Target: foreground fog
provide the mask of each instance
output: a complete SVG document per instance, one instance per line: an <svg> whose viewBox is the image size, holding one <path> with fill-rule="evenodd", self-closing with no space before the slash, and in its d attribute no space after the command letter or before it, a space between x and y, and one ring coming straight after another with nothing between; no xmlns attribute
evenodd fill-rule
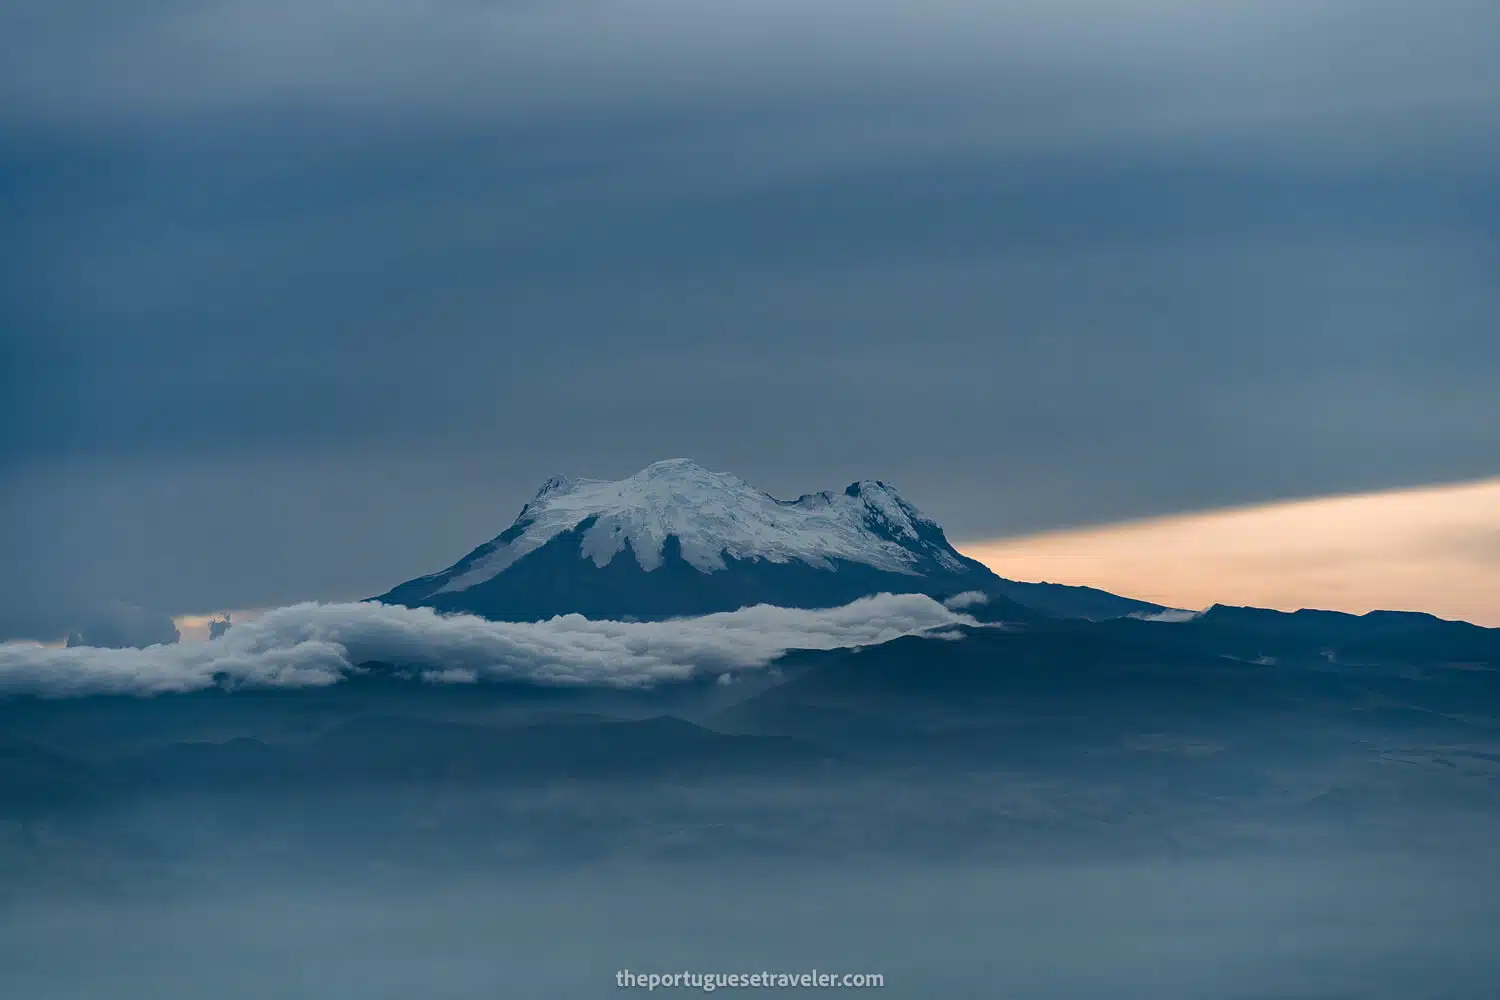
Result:
<svg viewBox="0 0 1500 1000"><path fill-rule="evenodd" d="M855 971L884 973L889 997L1143 998L1489 998L1500 975L1493 930L1500 919L1500 868L1493 853L1453 857L1383 854L1004 866L906 865L857 869L835 865L593 866L528 876L464 870L435 877L368 877L326 884L263 880L250 870L169 879L131 892L8 897L0 911L0 962L8 996L170 1000L195 998L586 998L634 993L615 987L615 971Z"/></svg>
<svg viewBox="0 0 1500 1000"><path fill-rule="evenodd" d="M427 682L419 671L370 662L323 686L253 688L230 683L175 694L0 698L0 996L56 998L581 998L621 994L614 973L878 973L886 996L1176 1000L1493 999L1500 970L1500 633L1416 615L1286 615L1221 607L1186 620L1056 621L1012 629L960 624L857 648L790 651L764 666L646 687Z"/></svg>

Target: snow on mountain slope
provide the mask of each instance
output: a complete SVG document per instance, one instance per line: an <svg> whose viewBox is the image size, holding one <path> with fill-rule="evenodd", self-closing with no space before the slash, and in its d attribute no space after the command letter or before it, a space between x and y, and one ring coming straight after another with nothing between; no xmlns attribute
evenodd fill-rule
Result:
<svg viewBox="0 0 1500 1000"><path fill-rule="evenodd" d="M982 592L992 599L986 610L1019 619L1028 613L993 590L1000 580L984 566L955 552L938 526L882 482L854 482L841 493L821 492L786 501L777 499L731 475L712 472L684 459L659 462L620 482L552 478L526 506L511 527L443 571L402 583L375 601L521 622L572 614L593 618L656 620L729 611L760 604L799 608L829 608L879 593L924 594L941 601L966 592Z"/></svg>
<svg viewBox="0 0 1500 1000"><path fill-rule="evenodd" d="M444 581L437 593L454 593L486 582L556 537L594 519L581 538L580 555L604 568L627 547L644 572L660 568L667 537L678 538L682 559L704 574L726 569L725 556L735 560L761 559L774 563L801 562L824 571L834 568L834 559L863 564L888 572L912 574L928 559L950 572L962 572L967 567L944 545L934 545L929 536L940 529L884 483L867 481L852 485L842 495L825 492L805 495L794 501L778 500L730 474L711 472L685 459L658 462L622 481L551 479L522 510L513 529L497 540L493 548Z"/></svg>

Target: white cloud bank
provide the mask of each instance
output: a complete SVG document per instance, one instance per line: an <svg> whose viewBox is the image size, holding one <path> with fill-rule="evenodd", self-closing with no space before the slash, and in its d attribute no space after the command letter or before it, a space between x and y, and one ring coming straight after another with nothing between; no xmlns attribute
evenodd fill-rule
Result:
<svg viewBox="0 0 1500 1000"><path fill-rule="evenodd" d="M829 610L803 610L761 606L695 618L641 623L590 620L576 614L536 623L494 622L468 615L438 615L432 611L379 604L302 604L276 609L209 642L120 649L47 647L28 642L0 642L0 695L71 697L104 694L152 695L203 689L219 684L264 687L309 687L336 684L363 663L379 661L408 667L435 681L498 680L558 686L589 685L636 687L764 666L788 649L867 645L952 624L975 623L925 596L883 594Z"/></svg>
<svg viewBox="0 0 1500 1000"><path fill-rule="evenodd" d="M950 610L956 611L976 606L981 606L987 604L989 599L985 593L978 591L967 591L949 598L943 602L944 606Z"/></svg>

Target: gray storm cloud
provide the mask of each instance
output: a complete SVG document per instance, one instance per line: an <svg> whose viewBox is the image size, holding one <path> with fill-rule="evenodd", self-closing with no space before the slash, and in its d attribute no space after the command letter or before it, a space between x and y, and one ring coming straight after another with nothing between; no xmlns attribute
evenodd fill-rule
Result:
<svg viewBox="0 0 1500 1000"><path fill-rule="evenodd" d="M1500 93L1492 5L1482 0L1454 0L1422 7L1385 0L1150 1L1128 4L1018 0L984 5L966 0L741 4L653 0L630 4L444 3L400 0L354 5L323 0L294 3L168 2L141 7L62 0L49 17L0 14L0 63L7 67L0 110L25 119L147 117L285 105L466 115L557 110L731 108L816 98L835 114L800 123L807 143L840 121L839 146L861 146L861 132L891 132L891 98L928 110L900 127L901 145L1073 142L1080 133L1168 133L1296 120L1309 128L1296 139L1302 145L1329 129L1330 116L1351 116L1343 138L1358 137L1374 117L1419 120L1429 143L1436 129L1424 112L1441 106L1447 117L1489 123ZM873 107L880 123L850 115L851 104Z"/></svg>
<svg viewBox="0 0 1500 1000"><path fill-rule="evenodd" d="M589 620L575 614L535 623L509 623L373 603L333 604L305 603L277 609L207 642L122 649L79 647L57 648L19 642L0 643L0 694L75 697L102 694L152 695L198 690L219 684L261 687L316 687L337 683L364 662L397 663L437 682L492 680L563 686L639 687L763 666L788 649L865 645L972 620L920 595L885 595L822 611L760 606L695 618L643 623Z"/></svg>
<svg viewBox="0 0 1500 1000"><path fill-rule="evenodd" d="M68 647L141 648L179 642L180 635L171 618L166 614L118 601L111 601L89 609L70 632L67 641Z"/></svg>

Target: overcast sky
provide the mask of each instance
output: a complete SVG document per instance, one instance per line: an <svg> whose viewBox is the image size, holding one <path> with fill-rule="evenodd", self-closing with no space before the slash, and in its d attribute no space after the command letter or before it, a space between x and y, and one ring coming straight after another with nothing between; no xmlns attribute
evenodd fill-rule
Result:
<svg viewBox="0 0 1500 1000"><path fill-rule="evenodd" d="M624 476L656 459L686 455L787 497L868 477L889 481L965 540L1254 502L1490 476L1500 471L1500 10L1496 0L1179 0L1026 2L475 0L23 0L0 7L0 219L0 636L56 636L86 604L115 600L178 612L367 596L444 565L503 528L547 475Z"/></svg>

